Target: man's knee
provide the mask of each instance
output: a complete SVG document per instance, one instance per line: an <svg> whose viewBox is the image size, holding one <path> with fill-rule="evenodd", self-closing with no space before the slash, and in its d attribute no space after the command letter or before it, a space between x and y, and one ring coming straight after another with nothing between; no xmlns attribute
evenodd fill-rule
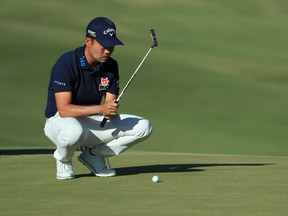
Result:
<svg viewBox="0 0 288 216"><path fill-rule="evenodd" d="M78 142L81 142L81 140L83 137L83 129L81 125L79 124L73 124L69 125L65 125L67 126L64 128L62 128L58 131L56 141L57 139L57 144L61 146L62 147L67 147L72 146Z"/></svg>
<svg viewBox="0 0 288 216"><path fill-rule="evenodd" d="M138 125L137 123L136 131L137 129L137 133L136 135L142 139L147 139L152 133L153 129L151 124L148 120L143 118L144 119L140 119Z"/></svg>

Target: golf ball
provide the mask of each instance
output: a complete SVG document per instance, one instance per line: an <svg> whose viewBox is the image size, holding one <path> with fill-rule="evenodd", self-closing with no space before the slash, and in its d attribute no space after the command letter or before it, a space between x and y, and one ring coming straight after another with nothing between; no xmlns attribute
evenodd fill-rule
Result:
<svg viewBox="0 0 288 216"><path fill-rule="evenodd" d="M155 175L155 176L152 177L152 181L155 183L159 181L159 177Z"/></svg>

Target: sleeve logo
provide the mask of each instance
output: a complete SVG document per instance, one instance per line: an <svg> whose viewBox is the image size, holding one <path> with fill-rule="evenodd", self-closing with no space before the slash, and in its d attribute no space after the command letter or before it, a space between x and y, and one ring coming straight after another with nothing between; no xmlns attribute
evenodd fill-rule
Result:
<svg viewBox="0 0 288 216"><path fill-rule="evenodd" d="M57 85L62 86L66 86L66 83L55 80L54 79L54 83Z"/></svg>

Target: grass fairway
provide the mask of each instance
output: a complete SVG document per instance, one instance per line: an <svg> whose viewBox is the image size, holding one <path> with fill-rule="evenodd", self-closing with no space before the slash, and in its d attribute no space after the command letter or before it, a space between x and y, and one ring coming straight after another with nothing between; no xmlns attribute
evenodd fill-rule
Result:
<svg viewBox="0 0 288 216"><path fill-rule="evenodd" d="M53 146L43 134L44 114L50 70L59 56L83 44L86 25L94 16L108 16L117 23L117 35L126 45L115 49L114 56L119 62L121 76L120 85L123 87L150 46L149 28L155 28L160 46L155 48L141 68L122 101L120 112L144 116L151 120L155 132L148 141L134 147L132 151L111 159L113 167L117 167L119 176L107 179L92 177L85 168L75 160L76 181L56 181L55 176L55 162L52 155L38 155L0 156L0 215L72 215L132 215L159 216L163 215L228 216L286 216L288 212L287 166L288 162L288 120L287 116L288 104L288 27L288 0L216 0L137 0L133 1L123 0L96 1L90 0L1 0L0 15L0 45L1 49L0 68L0 149L47 148ZM161 182L154 184L150 180L154 174L159 175Z"/></svg>
<svg viewBox="0 0 288 216"><path fill-rule="evenodd" d="M146 145L135 146L136 150L223 154L230 154L287 156L288 124L287 114L288 106L288 54L287 1L279 0L249 0L237 1L225 0L217 1L205 0L201 1L181 0L177 1L169 0L122 1L116 0L103 1L51 0L44 1L28 0L1 0L0 14L1 42L0 75L0 148L50 147L51 143L43 136L44 113L49 75L51 69L57 58L65 52L83 44L86 25L94 16L108 16L116 22L119 38L126 44L115 49L114 56L119 62L121 77L121 86L123 87L150 46L149 28L155 28L158 37L159 45L151 54L141 68L122 101L120 112L144 116L150 119L154 127L154 134Z"/></svg>
<svg viewBox="0 0 288 216"><path fill-rule="evenodd" d="M288 174L287 170L288 162L288 157L233 156L162 153L154 153L135 151L130 151L119 157L110 158L112 165L117 168L119 176L111 178L101 178L89 175L89 171L74 159L76 179L69 181L60 181L55 178L54 160L48 155L0 156L0 167L1 179L0 189L1 193L0 202L0 209L1 215L76 215L114 215L141 216L154 215L165 216L169 215L234 216L286 216L288 212L288 189L287 184ZM161 181L157 183L151 183L152 175L158 175Z"/></svg>

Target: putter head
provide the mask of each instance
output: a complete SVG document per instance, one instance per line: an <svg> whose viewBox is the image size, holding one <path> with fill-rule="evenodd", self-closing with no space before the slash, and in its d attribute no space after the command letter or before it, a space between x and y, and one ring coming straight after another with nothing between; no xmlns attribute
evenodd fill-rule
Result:
<svg viewBox="0 0 288 216"><path fill-rule="evenodd" d="M150 30L151 34L152 42L151 48L155 48L154 47L158 46L158 44L155 31L156 30L152 29Z"/></svg>

